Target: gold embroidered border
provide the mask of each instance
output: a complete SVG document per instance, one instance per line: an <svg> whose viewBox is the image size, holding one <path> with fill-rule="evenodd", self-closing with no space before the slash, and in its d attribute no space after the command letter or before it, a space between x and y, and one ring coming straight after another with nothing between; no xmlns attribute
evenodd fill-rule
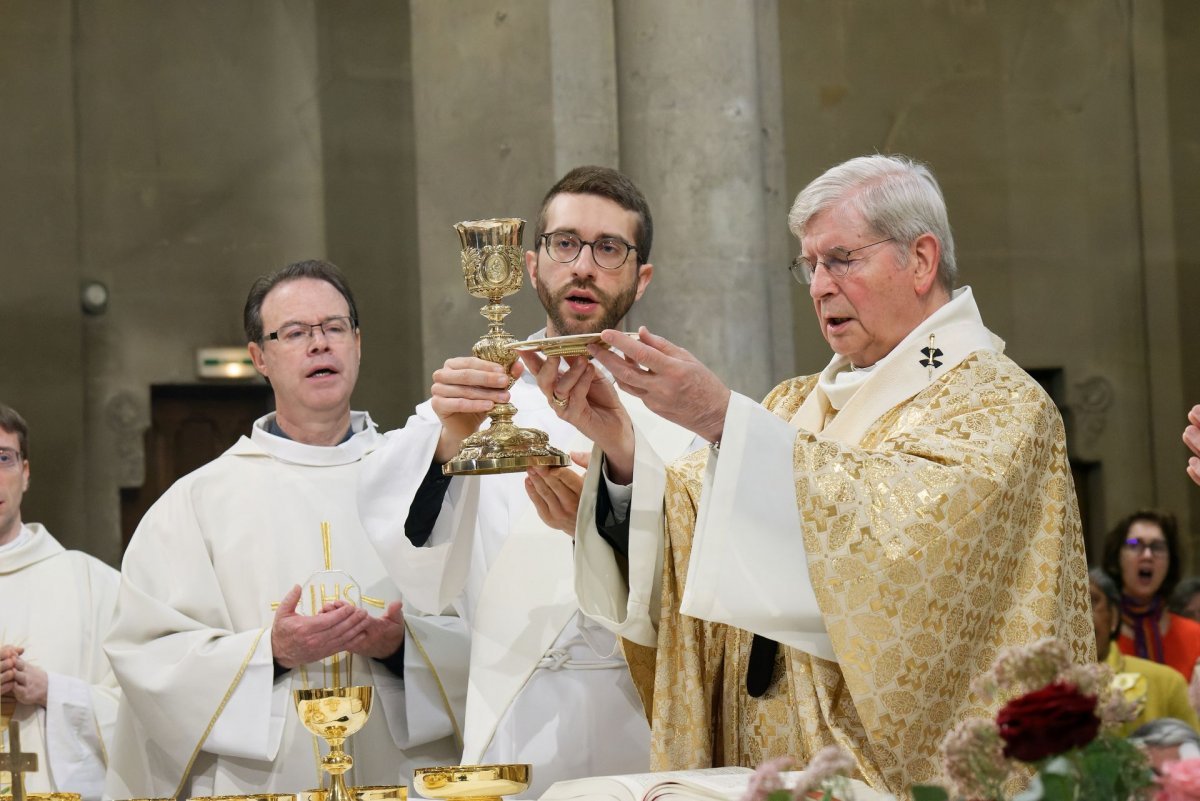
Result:
<svg viewBox="0 0 1200 801"><path fill-rule="evenodd" d="M463 743L461 729L454 713L446 691L435 666L432 660L406 619L405 628L412 641L416 646L421 656L429 668L433 676L446 711L451 721L457 745L461 750Z"/></svg>
<svg viewBox="0 0 1200 801"><path fill-rule="evenodd" d="M186 765L180 780L173 794L174 797L179 797L196 759L204 743L240 681L263 635L268 629L264 626L255 638L250 649L239 668L232 682L207 725L200 739Z"/></svg>

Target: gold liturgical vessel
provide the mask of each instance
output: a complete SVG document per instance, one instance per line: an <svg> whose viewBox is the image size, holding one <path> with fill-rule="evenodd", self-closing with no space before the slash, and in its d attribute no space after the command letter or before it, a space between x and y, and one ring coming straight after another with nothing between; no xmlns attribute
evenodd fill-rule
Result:
<svg viewBox="0 0 1200 801"><path fill-rule="evenodd" d="M531 779L531 766L527 764L505 764L501 765L484 765L423 768L414 770L414 788L426 797L437 799L452 799L456 801L499 801L502 796L517 794L527 790Z"/></svg>
<svg viewBox="0 0 1200 801"><path fill-rule="evenodd" d="M306 729L325 740L329 746L329 752L321 760L321 769L331 775L330 784L327 793L327 801L354 801L354 796L345 784L343 775L353 766L353 758L341 748L347 737L359 731L365 724L369 716L373 692L372 686L335 687L330 688L300 689L294 691L295 702L299 718Z"/></svg>
<svg viewBox="0 0 1200 801"><path fill-rule="evenodd" d="M489 300L480 313L490 321L489 331L472 348L476 358L501 364L507 373L518 357L510 346L517 340L504 330L502 322L512 309L500 302L502 298L518 291L522 284L523 260L521 242L525 221L516 217L461 222L454 226L461 240L461 263L467 288L471 295ZM511 403L496 404L489 414L492 424L465 439L458 455L442 467L445 475L484 474L519 472L535 466L569 466L570 456L549 445L548 435L539 430L519 427L512 422L517 410ZM515 380L509 377L509 389Z"/></svg>

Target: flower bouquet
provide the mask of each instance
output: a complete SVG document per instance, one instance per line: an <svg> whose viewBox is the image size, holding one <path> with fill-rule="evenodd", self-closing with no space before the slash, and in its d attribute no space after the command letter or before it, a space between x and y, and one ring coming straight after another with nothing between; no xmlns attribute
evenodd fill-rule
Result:
<svg viewBox="0 0 1200 801"><path fill-rule="evenodd" d="M956 797L975 800L1004 801L1016 765L1028 765L1034 773L1027 789L1013 797L1013 801L1118 801L1150 797L1154 779L1143 750L1113 732L1115 727L1134 718L1136 710L1112 684L1111 670L1105 664L1073 665L1066 645L1049 638L1027 646L1004 649L992 669L973 684L973 689L987 701L1005 701L994 720L974 717L961 722L943 739L942 750L945 774ZM912 787L913 801L947 801L950 796L944 788L933 786Z"/></svg>
<svg viewBox="0 0 1200 801"><path fill-rule="evenodd" d="M852 797L847 791L849 782L845 777L854 770L854 762L848 753L840 747L830 746L817 753L803 772L788 772L795 760L786 756L766 761L757 768L741 801L838 801Z"/></svg>

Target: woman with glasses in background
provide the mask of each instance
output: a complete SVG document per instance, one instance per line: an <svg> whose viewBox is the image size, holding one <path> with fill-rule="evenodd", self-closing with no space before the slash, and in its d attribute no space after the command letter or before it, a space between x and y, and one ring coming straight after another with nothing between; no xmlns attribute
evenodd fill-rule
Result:
<svg viewBox="0 0 1200 801"><path fill-rule="evenodd" d="M1190 681L1200 652L1200 623L1170 612L1167 603L1180 578L1182 563L1176 519L1169 513L1143 509L1123 519L1106 537L1103 554L1103 568L1120 586L1122 594L1122 629L1117 642L1120 652L1172 666Z"/></svg>

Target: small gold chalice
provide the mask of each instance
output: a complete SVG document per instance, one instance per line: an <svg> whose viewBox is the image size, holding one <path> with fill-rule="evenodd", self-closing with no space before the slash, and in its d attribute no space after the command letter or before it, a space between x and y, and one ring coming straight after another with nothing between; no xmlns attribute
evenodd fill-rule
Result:
<svg viewBox="0 0 1200 801"><path fill-rule="evenodd" d="M508 372L518 357L510 346L517 340L503 328L502 322L512 309L500 302L503 298L518 291L522 285L523 265L521 242L525 221L516 217L459 222L454 227L460 237L462 270L470 295L490 301L480 312L490 323L489 330L472 348L476 358L501 364ZM548 434L536 429L519 427L512 422L517 410L511 403L499 403L489 413L491 425L471 435L463 441L459 454L442 466L445 475L484 474L519 472L535 466L570 466L570 457L562 451L549 445ZM515 381L510 377L508 387Z"/></svg>
<svg viewBox="0 0 1200 801"><path fill-rule="evenodd" d="M321 759L321 768L331 776L330 786L327 792L327 801L355 801L354 795L347 789L343 776L353 765L353 758L341 748L347 737L359 731L368 719L372 700L373 688L369 686L342 687L294 690L294 697L299 718L306 729L325 740L329 746L329 753Z"/></svg>
<svg viewBox="0 0 1200 801"><path fill-rule="evenodd" d="M420 794L430 798L460 801L499 801L502 796L511 795L523 792L529 787L532 769L530 764L508 764L504 765L482 765L421 768L414 770L414 787Z"/></svg>

